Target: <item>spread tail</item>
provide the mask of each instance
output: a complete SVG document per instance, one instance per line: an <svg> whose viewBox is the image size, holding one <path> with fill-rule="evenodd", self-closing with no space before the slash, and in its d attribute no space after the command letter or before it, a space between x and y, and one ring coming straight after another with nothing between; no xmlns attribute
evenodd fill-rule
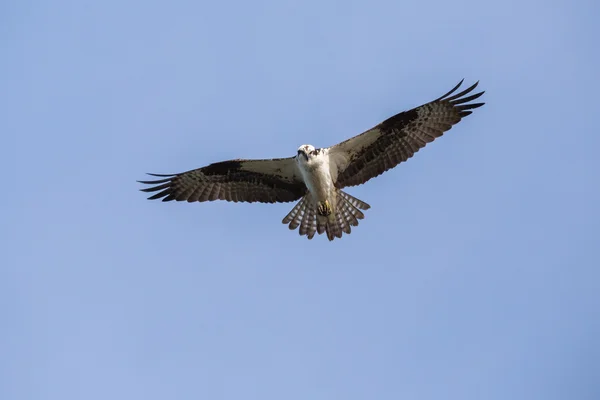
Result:
<svg viewBox="0 0 600 400"><path fill-rule="evenodd" d="M343 233L351 234L351 226L356 226L359 224L358 220L364 218L364 214L359 210L366 210L370 208L368 204L338 189L336 192L335 206L332 208L330 201L320 202L315 201L310 193L309 193L300 200L282 221L285 224L289 224L289 229L293 230L299 227L299 234L307 236L308 239L312 239L316 233L321 234L326 232L327 236L330 241L342 237Z"/></svg>

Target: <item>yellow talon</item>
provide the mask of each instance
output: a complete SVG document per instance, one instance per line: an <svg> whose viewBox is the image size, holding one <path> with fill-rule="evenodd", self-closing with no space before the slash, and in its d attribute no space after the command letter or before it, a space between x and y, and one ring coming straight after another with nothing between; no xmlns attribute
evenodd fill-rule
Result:
<svg viewBox="0 0 600 400"><path fill-rule="evenodd" d="M332 209L330 204L328 200L323 201L325 202L319 202L318 204L318 208L317 210L319 215L323 216L327 216L331 214L332 213Z"/></svg>

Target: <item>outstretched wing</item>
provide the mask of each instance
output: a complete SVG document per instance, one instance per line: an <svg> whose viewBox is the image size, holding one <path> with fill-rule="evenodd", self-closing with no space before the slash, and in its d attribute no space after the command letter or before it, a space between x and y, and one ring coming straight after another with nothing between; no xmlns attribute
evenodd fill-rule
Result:
<svg viewBox="0 0 600 400"><path fill-rule="evenodd" d="M219 200L224 200L238 202L256 202L269 203L294 201L302 197L308 191L297 171L294 158L282 158L278 159L252 160L233 160L216 163L197 169L178 174L168 175L150 174L164 179L138 182L154 186L140 190L147 192L159 192L148 198L153 200L162 198L163 201L178 201L199 202Z"/></svg>
<svg viewBox="0 0 600 400"><path fill-rule="evenodd" d="M338 173L336 187L340 188L362 184L370 179L379 175L411 157L428 143L441 136L464 117L472 113L471 110L479 107L486 103L467 103L480 97L485 92L481 92L465 97L477 87L478 82L460 93L452 95L463 83L463 79L453 89L438 99L407 111L398 114L388 119L371 129L357 136L331 147L329 152L330 158L336 164Z"/></svg>

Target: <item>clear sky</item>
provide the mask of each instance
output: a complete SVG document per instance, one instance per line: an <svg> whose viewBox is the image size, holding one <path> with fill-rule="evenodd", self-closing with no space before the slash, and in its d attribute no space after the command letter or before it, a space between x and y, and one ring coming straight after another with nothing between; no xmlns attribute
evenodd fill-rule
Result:
<svg viewBox="0 0 600 400"><path fill-rule="evenodd" d="M12 1L0 5L0 126L5 189L1 197L0 342L0 400L128 399L285 400L600 399L600 132L597 125L600 61L597 1L316 1L36 1ZM373 206L352 234L329 243L323 235L309 241L280 223L293 204L174 203L149 202L136 182L145 172L174 173L233 158L291 157L302 143L325 147L359 133L398 112L437 98L463 78L469 83L480 80L486 105L406 163L365 185L347 191Z"/></svg>

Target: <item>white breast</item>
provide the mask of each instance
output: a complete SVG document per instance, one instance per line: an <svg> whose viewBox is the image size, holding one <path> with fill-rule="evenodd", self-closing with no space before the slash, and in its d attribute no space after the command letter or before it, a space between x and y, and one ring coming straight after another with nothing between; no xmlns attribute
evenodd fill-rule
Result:
<svg viewBox="0 0 600 400"><path fill-rule="evenodd" d="M323 201L330 198L330 193L334 188L330 170L329 157L327 152L323 152L317 156L311 157L306 161L303 156L298 158L298 165L300 172L309 191L315 196L317 201Z"/></svg>

